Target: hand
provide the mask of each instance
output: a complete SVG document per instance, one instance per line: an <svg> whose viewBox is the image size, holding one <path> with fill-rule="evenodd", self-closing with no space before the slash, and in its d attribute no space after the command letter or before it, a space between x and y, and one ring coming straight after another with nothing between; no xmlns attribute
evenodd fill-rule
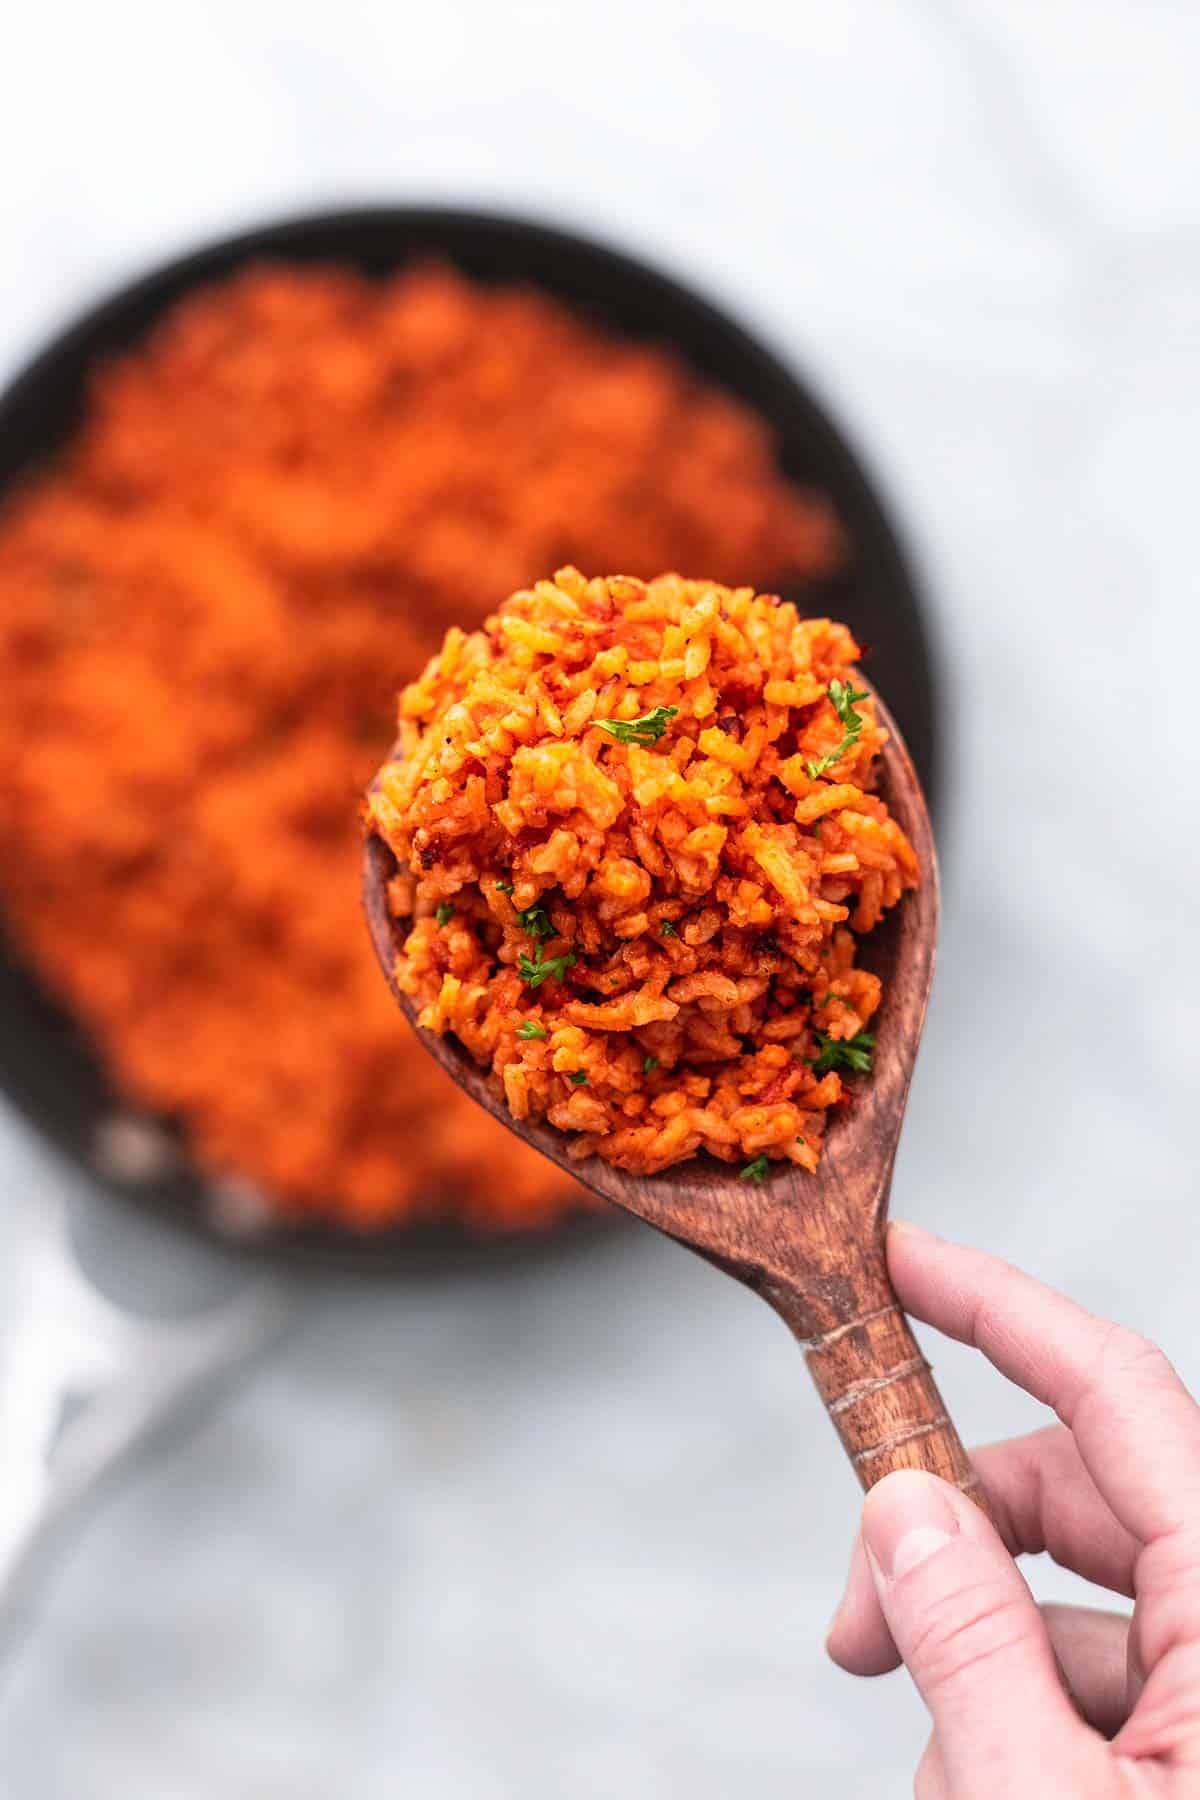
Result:
<svg viewBox="0 0 1200 1800"><path fill-rule="evenodd" d="M828 1653L845 1669L861 1675L881 1674L904 1661L933 1718L933 1734L915 1776L916 1800L1052 1800L1200 1796L1200 1410L1161 1351L1131 1332L1097 1318L1020 1272L982 1253L953 1246L908 1225L891 1227L887 1255L896 1292L909 1313L983 1352L1000 1371L1055 1410L1062 1424L979 1451L973 1458L999 1525L999 1534L970 1499L930 1474L910 1470L887 1476L866 1498L846 1592L829 1634ZM1106 1612L1036 1605L1011 1556L1040 1550L1091 1580L1136 1600L1132 1619Z"/></svg>

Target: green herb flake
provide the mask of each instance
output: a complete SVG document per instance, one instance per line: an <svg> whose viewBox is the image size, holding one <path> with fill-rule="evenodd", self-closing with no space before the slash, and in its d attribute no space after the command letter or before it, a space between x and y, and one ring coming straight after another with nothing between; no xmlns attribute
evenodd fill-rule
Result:
<svg viewBox="0 0 1200 1800"><path fill-rule="evenodd" d="M740 1172L740 1179L762 1183L767 1177L769 1170L769 1160L764 1152L745 1165Z"/></svg>
<svg viewBox="0 0 1200 1800"><path fill-rule="evenodd" d="M798 1135L795 1140L796 1143L802 1145L807 1145L807 1138L803 1135Z"/></svg>
<svg viewBox="0 0 1200 1800"><path fill-rule="evenodd" d="M864 717L855 710L855 703L868 697L867 690L858 691L836 679L829 683L828 694L835 711L843 726L843 738L835 750L818 759L809 759L806 766L810 779L816 779L838 763L857 743L865 724Z"/></svg>
<svg viewBox="0 0 1200 1800"><path fill-rule="evenodd" d="M497 882L495 885L496 891L511 896L514 891L514 885L510 882Z"/></svg>
<svg viewBox="0 0 1200 1800"><path fill-rule="evenodd" d="M660 1059L652 1055L648 1055L644 1057L643 1068L643 1073L648 1074L660 1066Z"/></svg>
<svg viewBox="0 0 1200 1800"><path fill-rule="evenodd" d="M582 1070L578 1070L570 1073L569 1079L572 1084L577 1086L586 1085L588 1082L588 1077L586 1072Z"/></svg>
<svg viewBox="0 0 1200 1800"><path fill-rule="evenodd" d="M525 1021L516 1031L517 1038L526 1041L546 1039L549 1035L548 1031L541 1025L533 1021Z"/></svg>
<svg viewBox="0 0 1200 1800"><path fill-rule="evenodd" d="M663 936L669 938L674 938L678 935L676 926L669 920L665 920L661 922L660 929Z"/></svg>
<svg viewBox="0 0 1200 1800"><path fill-rule="evenodd" d="M535 990L548 978L562 980L566 970L576 965L576 956L570 952L542 961L539 948L534 959L523 955L518 960L518 972L521 979Z"/></svg>
<svg viewBox="0 0 1200 1800"><path fill-rule="evenodd" d="M517 912L516 916L519 927L537 941L544 941L554 935L554 928L543 906L534 905Z"/></svg>
<svg viewBox="0 0 1200 1800"><path fill-rule="evenodd" d="M454 917L454 908L450 903L442 902L436 909L435 916L438 927L443 927Z"/></svg>
<svg viewBox="0 0 1200 1800"><path fill-rule="evenodd" d="M662 736L670 720L676 716L679 709L673 706L659 706L640 718L629 721L613 720L596 721L597 725L621 743L648 746L654 745Z"/></svg>
<svg viewBox="0 0 1200 1800"><path fill-rule="evenodd" d="M820 1047L818 1056L808 1062L815 1073L821 1075L835 1069L845 1069L855 1073L869 1073L872 1066L872 1054L875 1042L873 1034L861 1031L849 1040L836 1040L819 1031L816 1034Z"/></svg>

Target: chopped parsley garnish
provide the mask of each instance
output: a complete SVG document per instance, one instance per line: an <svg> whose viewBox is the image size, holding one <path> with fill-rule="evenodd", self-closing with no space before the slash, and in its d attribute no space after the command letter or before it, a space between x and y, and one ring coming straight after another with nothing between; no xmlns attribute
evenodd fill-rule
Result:
<svg viewBox="0 0 1200 1800"><path fill-rule="evenodd" d="M548 939L554 935L554 929L543 906L533 905L516 913L517 921L521 929L538 941Z"/></svg>
<svg viewBox="0 0 1200 1800"><path fill-rule="evenodd" d="M854 708L854 703L868 697L867 692L855 690L851 684L845 684L835 679L829 685L829 698L844 729L843 738L835 750L818 759L808 759L807 771L811 779L816 779L840 761L856 744L864 728L865 720Z"/></svg>
<svg viewBox="0 0 1200 1800"><path fill-rule="evenodd" d="M444 902L437 906L435 914L436 921L439 927L444 927L454 915L454 909L451 904Z"/></svg>
<svg viewBox="0 0 1200 1800"><path fill-rule="evenodd" d="M648 1054L644 1059L643 1068L643 1073L648 1074L659 1066L659 1058Z"/></svg>
<svg viewBox="0 0 1200 1800"><path fill-rule="evenodd" d="M769 1171L769 1160L764 1152L744 1166L740 1172L740 1178L760 1183L765 1180Z"/></svg>
<svg viewBox="0 0 1200 1800"><path fill-rule="evenodd" d="M872 1065L872 1054L875 1042L873 1034L861 1031L849 1040L836 1040L819 1031L816 1033L820 1046L819 1055L808 1064L818 1075L843 1068L856 1073L869 1073Z"/></svg>
<svg viewBox="0 0 1200 1800"><path fill-rule="evenodd" d="M574 1085L586 1085L588 1082L588 1077L586 1071L578 1070L570 1073L569 1078L570 1082Z"/></svg>
<svg viewBox="0 0 1200 1800"><path fill-rule="evenodd" d="M566 952L559 956L542 961L539 947L534 958L522 955L518 962L518 971L520 978L535 990L548 978L562 980L565 971L575 965L577 957L571 952Z"/></svg>
<svg viewBox="0 0 1200 1800"><path fill-rule="evenodd" d="M672 706L658 706L644 716L630 721L612 720L596 721L597 725L621 743L649 746L658 742L671 719L677 715L679 708Z"/></svg>
<svg viewBox="0 0 1200 1800"><path fill-rule="evenodd" d="M517 1030L516 1034L517 1038L525 1041L545 1039L550 1035L544 1027L533 1021L525 1021Z"/></svg>
<svg viewBox="0 0 1200 1800"><path fill-rule="evenodd" d="M678 935L676 926L669 920L663 920L660 925L661 932L664 937L673 938Z"/></svg>
<svg viewBox="0 0 1200 1800"><path fill-rule="evenodd" d="M798 1135L795 1140L797 1144L807 1145L807 1138L803 1135Z"/></svg>
<svg viewBox="0 0 1200 1800"><path fill-rule="evenodd" d="M510 896L514 893L514 885L510 882L497 882L495 885L497 891Z"/></svg>

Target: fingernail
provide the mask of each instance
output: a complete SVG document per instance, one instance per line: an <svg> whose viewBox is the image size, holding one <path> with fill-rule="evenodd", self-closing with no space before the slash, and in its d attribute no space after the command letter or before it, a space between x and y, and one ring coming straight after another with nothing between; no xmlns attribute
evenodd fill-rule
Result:
<svg viewBox="0 0 1200 1800"><path fill-rule="evenodd" d="M904 1235L927 1238L933 1235L924 1228L913 1222L901 1219L893 1219L888 1222L888 1233L899 1236Z"/></svg>
<svg viewBox="0 0 1200 1800"><path fill-rule="evenodd" d="M959 1533L958 1519L937 1478L915 1470L893 1473L872 1490L865 1505L862 1524L864 1541L873 1567L887 1582L895 1582L942 1549Z"/></svg>

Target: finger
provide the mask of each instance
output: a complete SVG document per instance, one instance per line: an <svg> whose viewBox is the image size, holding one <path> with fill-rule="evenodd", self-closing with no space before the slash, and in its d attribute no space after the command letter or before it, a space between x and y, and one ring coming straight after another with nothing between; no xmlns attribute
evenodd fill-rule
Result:
<svg viewBox="0 0 1200 1800"><path fill-rule="evenodd" d="M998 1528L1011 1554L1048 1552L1056 1562L1092 1581L1129 1596L1133 1593L1134 1569L1141 1545L1114 1517L1084 1466L1071 1434L1058 1424L1027 1436L973 1450L972 1459L990 1501ZM858 1538L852 1554L846 1588L826 1641L828 1653L838 1665L859 1676L878 1675L896 1667L898 1660Z"/></svg>
<svg viewBox="0 0 1200 1800"><path fill-rule="evenodd" d="M1049 1637L1033 1598L1000 1538L977 1506L950 1485L919 1470L889 1474L867 1497L863 1512L863 1537L881 1606L894 1640L932 1716L950 1793L969 1792L975 1800L1027 1791L1035 1776L1047 1792L1087 1792L1082 1777L1101 1741L1083 1729L1060 1682Z"/></svg>
<svg viewBox="0 0 1200 1800"><path fill-rule="evenodd" d="M1112 1612L1047 1604L1040 1609L1069 1691L1086 1720L1107 1737L1112 1738L1125 1722L1129 1709L1127 1678L1129 1630L1129 1618Z"/></svg>
<svg viewBox="0 0 1200 1800"><path fill-rule="evenodd" d="M901 1660L881 1608L860 1532L852 1548L845 1590L826 1637L826 1652L834 1662L849 1673L864 1677L878 1676L894 1670Z"/></svg>
<svg viewBox="0 0 1200 1800"><path fill-rule="evenodd" d="M1124 1615L1092 1609L1045 1604L1041 1610L1064 1679L1083 1717L1106 1736L1114 1736L1128 1716L1132 1696L1129 1683L1129 1618ZM861 1676L875 1676L895 1670L901 1660L874 1589L860 1537L856 1542L846 1596L830 1630L826 1647L833 1661L848 1672ZM860 1591L863 1582L872 1583L869 1598Z"/></svg>
<svg viewBox="0 0 1200 1800"><path fill-rule="evenodd" d="M1200 1410L1161 1351L1133 1333L1097 1318L1034 1279L984 1253L949 1244L909 1224L893 1224L888 1233L888 1264L899 1299L910 1313L959 1340L976 1346L1003 1373L1053 1409L1073 1432L1083 1460L1096 1485L1126 1529L1145 1543L1178 1530L1200 1510Z"/></svg>
<svg viewBox="0 0 1200 1800"><path fill-rule="evenodd" d="M1057 1424L1015 1439L980 1447L972 1452L972 1460L991 1501L998 1528L1013 1555L1049 1553L1056 1563L1103 1587L1133 1597L1136 1562L1143 1545L1122 1525L1100 1493L1069 1430Z"/></svg>

